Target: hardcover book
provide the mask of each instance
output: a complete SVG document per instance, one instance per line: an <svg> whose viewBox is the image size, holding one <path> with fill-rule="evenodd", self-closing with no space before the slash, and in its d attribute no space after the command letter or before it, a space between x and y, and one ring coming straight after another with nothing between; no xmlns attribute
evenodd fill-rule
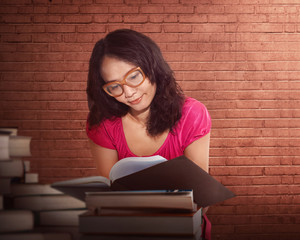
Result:
<svg viewBox="0 0 300 240"><path fill-rule="evenodd" d="M65 193L78 198L84 201L86 192L113 191L151 190L193 190L193 197L194 201L198 206L203 207L209 206L233 197L236 195L193 162L184 156L177 157L171 160L166 160L158 155L156 159L151 160L151 158L142 160L133 158L120 160L112 167L110 175L110 179L100 176L96 176L76 179L53 183L53 187Z"/></svg>
<svg viewBox="0 0 300 240"><path fill-rule="evenodd" d="M143 210L117 209L101 209L100 212L88 211L79 216L79 231L82 233L93 234L97 233L106 234L142 234L184 235L194 235L201 226L202 220L202 208L200 208L194 212L178 212L174 213L173 211L147 211Z"/></svg>

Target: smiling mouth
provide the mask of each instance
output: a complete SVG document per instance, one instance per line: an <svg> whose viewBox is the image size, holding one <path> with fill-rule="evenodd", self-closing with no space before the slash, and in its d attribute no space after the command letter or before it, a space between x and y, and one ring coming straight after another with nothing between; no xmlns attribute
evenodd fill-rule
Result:
<svg viewBox="0 0 300 240"><path fill-rule="evenodd" d="M132 101L129 101L129 103L134 105L140 103L142 99L142 97L140 97Z"/></svg>

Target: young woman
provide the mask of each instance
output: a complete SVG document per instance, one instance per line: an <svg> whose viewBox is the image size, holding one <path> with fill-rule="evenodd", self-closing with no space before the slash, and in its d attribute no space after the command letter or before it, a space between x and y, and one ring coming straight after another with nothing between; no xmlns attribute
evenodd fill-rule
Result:
<svg viewBox="0 0 300 240"><path fill-rule="evenodd" d="M211 121L209 114L205 106L197 100L185 96L177 84L172 71L164 59L158 46L148 37L132 30L122 29L110 33L95 44L90 60L87 90L90 111L87 122L87 134L90 140L91 151L96 164L99 175L108 177L110 169L119 160L126 157L159 155L169 160L179 156L184 155L208 172L209 158L209 148Z"/></svg>

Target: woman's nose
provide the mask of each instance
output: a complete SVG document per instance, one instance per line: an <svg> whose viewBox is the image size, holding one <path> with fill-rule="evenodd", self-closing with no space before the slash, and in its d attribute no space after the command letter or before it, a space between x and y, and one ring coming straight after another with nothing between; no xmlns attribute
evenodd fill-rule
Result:
<svg viewBox="0 0 300 240"><path fill-rule="evenodd" d="M136 88L133 88L129 86L125 85L123 85L124 93L126 98L130 98L131 97L136 93Z"/></svg>

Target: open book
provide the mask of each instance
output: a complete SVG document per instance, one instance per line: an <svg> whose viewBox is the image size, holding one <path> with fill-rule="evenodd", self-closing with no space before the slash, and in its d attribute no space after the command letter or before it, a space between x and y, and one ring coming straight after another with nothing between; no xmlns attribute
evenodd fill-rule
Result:
<svg viewBox="0 0 300 240"><path fill-rule="evenodd" d="M154 156L148 157L130 157L119 160L110 170L109 178L102 176L94 176L78 178L53 183L51 186L56 189L62 191L62 192L77 198L84 201L85 199L85 193L88 192L110 191L112 184L115 180L134 173L152 166L164 162L168 160L158 155Z"/></svg>
<svg viewBox="0 0 300 240"><path fill-rule="evenodd" d="M99 176L80 178L59 182L53 183L52 187L65 193L80 199L85 200L85 192L142 190L173 190L177 189L184 190L193 190L194 201L198 206L205 207L225 200L235 196L232 192L215 179L193 162L184 156L177 157L171 160L167 160L160 156L155 156L146 158L126 158L119 161L115 164L111 170L109 179Z"/></svg>

